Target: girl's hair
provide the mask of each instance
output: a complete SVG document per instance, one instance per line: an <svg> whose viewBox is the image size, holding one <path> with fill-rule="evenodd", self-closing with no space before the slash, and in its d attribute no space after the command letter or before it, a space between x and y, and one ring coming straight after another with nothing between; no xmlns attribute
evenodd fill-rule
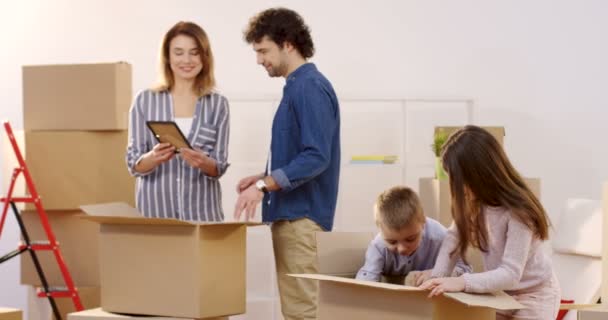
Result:
<svg viewBox="0 0 608 320"><path fill-rule="evenodd" d="M209 41L206 33L199 25L189 22L180 21L171 28L164 36L161 46L159 58L160 69L159 80L159 84L154 90L161 91L171 90L175 84L175 78L170 65L170 44L173 39L179 35L184 35L190 37L196 42L203 67L199 74L195 78L194 89L199 96L209 95L215 87L214 66L214 60Z"/></svg>
<svg viewBox="0 0 608 320"><path fill-rule="evenodd" d="M500 144L489 132L477 126L469 125L452 134L442 148L441 156L443 165L449 177L452 204L451 209L453 218L459 232L459 245L451 254L459 252L463 260L469 244L487 253L488 248L488 232L484 216L481 212L483 206L492 206L508 208L516 218L532 230L537 237L543 240L547 239L550 223L545 211L537 197L533 194L520 175L513 167Z"/></svg>

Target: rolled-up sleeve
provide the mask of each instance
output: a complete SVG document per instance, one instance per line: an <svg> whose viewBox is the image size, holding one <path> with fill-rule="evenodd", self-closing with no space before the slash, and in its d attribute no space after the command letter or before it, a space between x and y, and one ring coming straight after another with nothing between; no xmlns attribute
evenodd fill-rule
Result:
<svg viewBox="0 0 608 320"><path fill-rule="evenodd" d="M135 167L145 153L149 151L149 147L146 142L146 137L149 133L145 123L146 119L143 111L143 107L146 102L146 93L145 91L138 94L134 100L129 112L128 136L128 140L126 154L126 162L128 171L132 176L137 177L144 176L150 174L154 170L144 173L136 172ZM147 100L149 101L149 96Z"/></svg>
<svg viewBox="0 0 608 320"><path fill-rule="evenodd" d="M229 136L230 132L230 116L228 100L223 96L219 101L217 121L216 125L218 134L217 135L216 145L210 155L215 160L217 168L218 175L211 178L220 178L227 170L229 166L228 159Z"/></svg>

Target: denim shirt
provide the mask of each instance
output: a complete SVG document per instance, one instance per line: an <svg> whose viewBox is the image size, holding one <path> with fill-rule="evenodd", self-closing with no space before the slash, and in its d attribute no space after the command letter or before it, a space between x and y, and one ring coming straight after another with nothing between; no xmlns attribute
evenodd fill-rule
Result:
<svg viewBox="0 0 608 320"><path fill-rule="evenodd" d="M263 201L262 214L264 223L280 220L293 220L306 217L314 221L327 231L332 230L337 200L340 165L340 119L338 99L331 84L317 69L313 63L306 63L294 71L287 77L282 99L273 119L271 147L269 160L270 174L281 188L279 191L266 194Z"/></svg>

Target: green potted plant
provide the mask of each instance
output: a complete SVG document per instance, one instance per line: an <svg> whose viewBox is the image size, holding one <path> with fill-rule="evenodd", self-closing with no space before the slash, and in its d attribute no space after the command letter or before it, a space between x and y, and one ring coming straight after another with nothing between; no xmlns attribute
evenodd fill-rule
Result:
<svg viewBox="0 0 608 320"><path fill-rule="evenodd" d="M440 180L447 178L447 175L443 167L440 155L441 155L441 151L442 147L447 140L448 136L447 132L443 130L436 130L433 137L433 143L431 146L433 151L435 155L435 177Z"/></svg>

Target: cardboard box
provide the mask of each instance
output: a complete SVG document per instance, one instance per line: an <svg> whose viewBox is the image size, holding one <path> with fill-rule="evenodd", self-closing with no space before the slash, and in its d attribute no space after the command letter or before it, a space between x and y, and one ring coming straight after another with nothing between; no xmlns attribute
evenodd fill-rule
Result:
<svg viewBox="0 0 608 320"><path fill-rule="evenodd" d="M452 221L451 210L451 199L450 188L448 179L439 180L434 178L419 178L419 191L418 193L425 215L438 221L445 226L449 227ZM524 180L533 193L540 199L541 195L540 188L540 179L536 178L524 178Z"/></svg>
<svg viewBox="0 0 608 320"><path fill-rule="evenodd" d="M18 309L16 309L0 307L0 320L22 320L22 311Z"/></svg>
<svg viewBox="0 0 608 320"><path fill-rule="evenodd" d="M505 293L488 294L484 295L461 293L448 293L431 299L427 298L428 292L415 287L377 282L364 281L341 277L317 274L313 275L301 274L294 277L319 280L319 292L317 320L325 320L341 318L352 320L382 319L387 320L420 320L424 319L443 320L475 320L495 319L495 309L503 310L518 309L524 307Z"/></svg>
<svg viewBox="0 0 608 320"><path fill-rule="evenodd" d="M41 197L44 208L48 210L76 210L81 205L90 203L111 202L124 202L134 205L135 197L135 180L128 172L125 161L125 156L127 141L127 131L34 131L25 133L25 141L27 156L26 161L38 193ZM34 209L33 204L27 204L26 209Z"/></svg>
<svg viewBox="0 0 608 320"><path fill-rule="evenodd" d="M371 232L319 232L316 234L318 270L320 274L348 277L354 278L359 269L364 265L367 247L374 238L376 234Z"/></svg>
<svg viewBox="0 0 608 320"><path fill-rule="evenodd" d="M81 207L88 214L82 218L100 223L100 275L102 291L102 308L106 311L120 313L157 315L171 317L201 318L245 313L246 273L246 231L247 223L231 222L217 223L194 223L171 219L156 219L144 218L133 208L125 204L102 204Z"/></svg>
<svg viewBox="0 0 608 320"><path fill-rule="evenodd" d="M523 307L509 296L503 293L499 293L492 295L477 295L462 293L448 293L443 296L431 299L427 298L428 292L414 287L378 282L356 280L351 278L364 263L366 249L373 235L368 233L329 232L331 233L317 233L317 255L319 266L319 274L301 274L292 276L302 278L319 280L318 320L325 320L343 318L351 320L376 319L391 320L448 319L452 320L469 319L495 319L495 309L518 309Z"/></svg>
<svg viewBox="0 0 608 320"><path fill-rule="evenodd" d="M480 127L486 130L495 138L496 138L501 146L504 146L504 141L505 131L504 127L492 126L489 127L487 126ZM446 132L448 136L457 130L463 128L463 126L436 126L435 129L434 133L436 134L438 131L442 131Z"/></svg>
<svg viewBox="0 0 608 320"><path fill-rule="evenodd" d="M117 320L126 319L139 320L137 319L146 320L196 320L192 318L156 317L158 316L143 316L120 314L107 312L99 308L94 309L86 310L72 313L67 316L67 320ZM228 317L214 317L212 318L206 318L203 320L228 320Z"/></svg>
<svg viewBox="0 0 608 320"><path fill-rule="evenodd" d="M99 276L99 243L98 239L99 225L93 222L84 220L78 217L84 213L79 210L73 211L47 211L47 215L56 239L59 243L60 250L65 263L76 286L83 286L96 287L100 285ZM49 286L66 286L55 256L52 251L36 251ZM43 228L37 211L22 211L21 216L31 241L48 239ZM21 260L21 283L39 287L41 283L29 253L25 253L20 256Z"/></svg>
<svg viewBox="0 0 608 320"><path fill-rule="evenodd" d="M132 86L131 65L124 62L112 63L57 65L23 66L23 89L24 127L26 131L43 130L124 130L128 128L128 114L132 98Z"/></svg>
<svg viewBox="0 0 608 320"><path fill-rule="evenodd" d="M37 289L31 286L28 290L28 319L37 320L50 320L55 319L51 306L47 298L41 298L36 295ZM80 299L85 309L95 308L100 306L100 287L79 287L78 290ZM55 298L55 302L63 320L67 319L68 314L76 311L73 302L71 298Z"/></svg>
<svg viewBox="0 0 608 320"><path fill-rule="evenodd" d="M608 309L605 305L603 306L586 310L579 310L578 313L578 320L604 320L608 319Z"/></svg>

